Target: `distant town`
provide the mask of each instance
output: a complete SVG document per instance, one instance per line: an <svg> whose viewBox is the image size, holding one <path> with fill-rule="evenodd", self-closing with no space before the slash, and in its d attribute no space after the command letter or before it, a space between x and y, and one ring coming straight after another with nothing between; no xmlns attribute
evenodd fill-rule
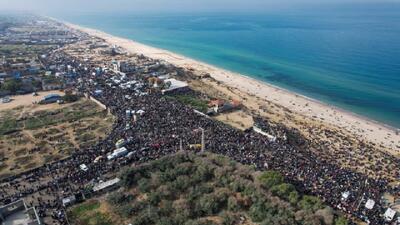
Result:
<svg viewBox="0 0 400 225"><path fill-rule="evenodd" d="M349 138L344 135L320 126L314 129L303 124L304 130L321 135L321 139L309 137L302 130L265 117L249 108L242 99L233 97L212 87L221 85L208 74L176 66L166 61L153 59L140 54L134 54L119 46L110 44L103 39L74 29L67 25L49 18L30 15L18 16L2 16L0 21L0 224L251 224L400 224L399 158L387 153L373 153L376 146ZM227 191L220 195L216 192L190 189L208 183ZM191 211L182 219L176 218L159 223L155 218L170 217L183 209ZM196 192L216 195L208 199L192 194ZM118 205L132 203L142 206L121 209ZM165 202L171 202L174 213L166 213ZM174 197L168 185L182 190ZM317 150L325 146L333 146L333 152ZM176 206L185 198L189 199L180 210ZM267 212L280 219L269 222ZM361 167L355 164L357 157L364 163ZM354 152L343 153L342 149L354 149ZM196 200L206 202L197 208ZM288 120L292 117L290 111L285 111ZM145 220L139 213L148 214ZM201 216L202 222L194 223ZM259 106L260 111L269 110ZM151 195L154 190L159 196ZM86 217L82 210L88 210ZM222 168L231 168L224 172Z"/></svg>

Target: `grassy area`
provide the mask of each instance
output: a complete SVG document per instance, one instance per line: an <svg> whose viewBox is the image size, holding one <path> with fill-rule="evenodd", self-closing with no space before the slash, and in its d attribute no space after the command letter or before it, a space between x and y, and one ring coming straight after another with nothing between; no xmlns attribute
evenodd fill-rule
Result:
<svg viewBox="0 0 400 225"><path fill-rule="evenodd" d="M82 204L77 207L75 207L69 212L69 216L72 221L73 219L73 224L80 225L112 225L111 220L109 216L99 211L100 205L99 201L93 200L95 201L90 201Z"/></svg>
<svg viewBox="0 0 400 225"><path fill-rule="evenodd" d="M165 157L151 162L127 169L121 173L121 188L107 196L107 200L100 203L105 208L108 215L112 215L112 224L130 223L134 225L161 225L165 224L172 225L194 225L200 224L215 225L252 224L270 225L277 224L324 224L347 225L347 221L331 208L326 206L317 197L300 194L294 186L286 182L280 174L274 171L258 172L250 167L239 164L225 157L213 154L195 155L191 153L180 153ZM74 220L82 220L78 215ZM74 207L71 212L78 210Z"/></svg>
<svg viewBox="0 0 400 225"><path fill-rule="evenodd" d="M18 123L17 123L16 119L11 118L8 118L1 120L0 129L0 135L4 135L10 133L19 129L20 128Z"/></svg>
<svg viewBox="0 0 400 225"><path fill-rule="evenodd" d="M182 95L176 94L178 95L172 95L164 97L168 99L173 99L178 101L186 105L188 105L199 111L204 112L206 112L208 108L207 101L201 99L195 96L191 95Z"/></svg>

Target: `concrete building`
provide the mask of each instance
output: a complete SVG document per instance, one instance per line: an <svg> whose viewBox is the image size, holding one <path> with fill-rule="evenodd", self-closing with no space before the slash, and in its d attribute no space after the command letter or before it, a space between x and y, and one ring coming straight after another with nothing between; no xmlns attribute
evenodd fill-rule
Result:
<svg viewBox="0 0 400 225"><path fill-rule="evenodd" d="M17 201L4 206L0 207L0 221L2 225L39 225L43 224L40 219L34 207L30 208L27 207L23 199L21 199Z"/></svg>

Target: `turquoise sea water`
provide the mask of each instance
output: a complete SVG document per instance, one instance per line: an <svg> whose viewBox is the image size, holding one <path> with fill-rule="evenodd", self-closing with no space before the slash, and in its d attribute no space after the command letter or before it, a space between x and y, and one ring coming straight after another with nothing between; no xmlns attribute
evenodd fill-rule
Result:
<svg viewBox="0 0 400 225"><path fill-rule="evenodd" d="M114 35L131 39L149 45L165 49L223 68L243 74L336 106L396 127L400 127L400 6L397 10L381 9L355 10L351 9L313 12L267 13L254 15L248 14L207 14L185 15L181 14L169 15L140 15L132 13L115 14L103 13L58 15L54 17L76 24L101 30Z"/></svg>

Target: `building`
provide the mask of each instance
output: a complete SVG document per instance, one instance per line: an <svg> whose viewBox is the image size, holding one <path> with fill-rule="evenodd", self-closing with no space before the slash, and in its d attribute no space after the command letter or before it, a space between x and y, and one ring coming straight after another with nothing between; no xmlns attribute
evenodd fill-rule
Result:
<svg viewBox="0 0 400 225"><path fill-rule="evenodd" d="M217 100L212 100L208 103L208 107L207 114L210 115L221 113L230 112L232 111L240 108L241 104L239 101L234 100L230 102L226 102L226 101L219 99L215 99Z"/></svg>
<svg viewBox="0 0 400 225"><path fill-rule="evenodd" d="M188 84L185 82L181 81L171 78L172 79L168 79L164 80L165 84L168 84L168 87L161 92L164 94L174 92L182 92L188 90Z"/></svg>
<svg viewBox="0 0 400 225"><path fill-rule="evenodd" d="M61 96L57 94L51 94L44 96L44 98L39 102L42 104L47 104L54 103L60 100L62 100L62 96Z"/></svg>
<svg viewBox="0 0 400 225"><path fill-rule="evenodd" d="M42 83L42 89L45 91L58 90L63 88L63 84L59 82L51 82L43 80Z"/></svg>
<svg viewBox="0 0 400 225"><path fill-rule="evenodd" d="M39 225L43 224L40 219L34 207L28 208L25 203L23 199L21 199L17 201L4 206L0 207L0 221L2 225Z"/></svg>

